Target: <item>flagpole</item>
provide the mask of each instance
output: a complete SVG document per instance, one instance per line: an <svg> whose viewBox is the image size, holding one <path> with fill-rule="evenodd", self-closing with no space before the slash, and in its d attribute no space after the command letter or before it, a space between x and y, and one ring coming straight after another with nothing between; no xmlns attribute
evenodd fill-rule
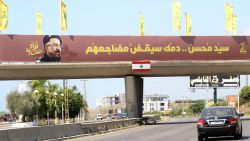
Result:
<svg viewBox="0 0 250 141"><path fill-rule="evenodd" d="M175 12L177 12L175 11L177 9L175 7L176 0L173 0L172 11L173 13L172 13L172 17L174 18L172 20L173 20L173 30L172 31L173 32L173 35L178 35L178 33L175 33L179 31L180 32L181 29L175 29L175 23L176 21L175 21ZM180 34L180 33L179 34Z"/></svg>
<svg viewBox="0 0 250 141"><path fill-rule="evenodd" d="M62 30L61 29L62 27L61 26L62 22L61 19L62 21L61 17L62 16L61 13L62 8L61 10L62 7L61 6L62 0L59 0L60 9L59 9L60 11L59 14L60 12L59 17L60 24L59 22L60 26L58 27L60 27L59 31L60 33L58 34L62 35Z"/></svg>
<svg viewBox="0 0 250 141"><path fill-rule="evenodd" d="M66 123L67 123L71 122L69 120L69 112L68 97L68 83L67 79L63 79L63 85L65 96L64 98L65 102L65 109L64 107L65 111L65 119ZM61 33L58 33L62 36L63 35L62 28L62 4L63 0L59 0L60 9L58 10L60 10L59 14L60 12L59 16L60 20L59 18L60 23L58 24L60 24L59 28L60 26L59 32Z"/></svg>
<svg viewBox="0 0 250 141"><path fill-rule="evenodd" d="M174 15L174 4L176 0L173 0L172 9L172 17L173 23L172 21L173 26L172 35L175 35L175 27L174 20L175 22Z"/></svg>
<svg viewBox="0 0 250 141"><path fill-rule="evenodd" d="M226 31L226 35L230 35L230 31L228 31L228 26L227 21L228 23L227 18L227 14L228 8L227 8L229 4L227 0L225 0L225 19L226 19L225 23Z"/></svg>
<svg viewBox="0 0 250 141"><path fill-rule="evenodd" d="M185 12L185 27L186 25L185 31L186 37L187 35L187 12Z"/></svg>
<svg viewBox="0 0 250 141"><path fill-rule="evenodd" d="M65 100L64 98L65 102L65 113L66 117L65 115L66 121L67 123L69 120L67 115L66 114L67 109L68 111L67 106L67 94L68 96L67 92L66 88L67 88L66 84L67 84L65 79L63 79L63 85L65 96ZM62 32L61 27L62 29L61 24L62 24L61 21L62 23L61 19L61 15L62 17L61 12L62 8L61 10L62 7L61 6L62 0L59 0L59 7L60 5L59 12L59 35L62 35Z"/></svg>
<svg viewBox="0 0 250 141"><path fill-rule="evenodd" d="M140 28L139 33L140 37L141 35L141 8L139 14L139 18L140 22L139 20L139 28L140 26L139 30Z"/></svg>

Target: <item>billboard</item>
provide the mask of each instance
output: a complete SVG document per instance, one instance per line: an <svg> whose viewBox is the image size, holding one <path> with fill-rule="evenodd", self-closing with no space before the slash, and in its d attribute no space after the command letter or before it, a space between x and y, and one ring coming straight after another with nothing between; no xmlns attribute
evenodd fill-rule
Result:
<svg viewBox="0 0 250 141"><path fill-rule="evenodd" d="M190 87L239 87L240 85L240 79L239 75L220 75L204 76L199 76L195 75L197 76L190 76Z"/></svg>
<svg viewBox="0 0 250 141"><path fill-rule="evenodd" d="M76 36L66 35L60 36L60 41L50 43L50 35L49 37L48 42L44 42L44 35L0 35L0 61L31 62L38 60L46 55L50 57L54 52L54 56L60 56L59 58L51 61L72 62L108 61L123 61L146 60L168 61L177 60L185 61L188 60L202 60L206 61L211 60L250 60L250 36ZM49 51L53 52L51 54L47 53ZM52 47L58 49L51 49Z"/></svg>
<svg viewBox="0 0 250 141"><path fill-rule="evenodd" d="M230 95L228 96L227 97L227 105L229 106L236 107L237 97L236 95Z"/></svg>

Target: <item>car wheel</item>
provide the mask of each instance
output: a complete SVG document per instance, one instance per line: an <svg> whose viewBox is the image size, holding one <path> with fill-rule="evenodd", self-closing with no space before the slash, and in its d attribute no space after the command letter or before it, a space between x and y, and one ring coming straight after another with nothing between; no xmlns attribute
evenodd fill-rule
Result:
<svg viewBox="0 0 250 141"><path fill-rule="evenodd" d="M239 138L240 140L240 135L241 134L237 133L234 135L234 139L238 140Z"/></svg>
<svg viewBox="0 0 250 141"><path fill-rule="evenodd" d="M198 137L198 141L203 141L205 139L206 141L207 138L199 134Z"/></svg>
<svg viewBox="0 0 250 141"><path fill-rule="evenodd" d="M239 135L240 138L242 138L242 131L243 133L242 128L241 126L241 131Z"/></svg>

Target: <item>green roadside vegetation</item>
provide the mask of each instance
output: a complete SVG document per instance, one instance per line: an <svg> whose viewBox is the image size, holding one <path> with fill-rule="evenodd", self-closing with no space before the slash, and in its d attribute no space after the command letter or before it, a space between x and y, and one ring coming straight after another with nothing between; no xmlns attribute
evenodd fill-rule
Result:
<svg viewBox="0 0 250 141"><path fill-rule="evenodd" d="M22 93L18 93L18 91L14 90L8 93L7 98L7 107L11 114L12 115L22 115L22 122L34 121L35 115L38 114L39 120L43 120L48 117L55 118L55 110L57 113L57 118L62 118L62 106L65 107L66 102L68 102L69 112L69 118L74 119L79 115L81 110L86 113L88 113L88 106L87 101L84 100L82 96L78 90L76 86L69 87L66 89L62 88L57 84L53 84L47 80L33 80L28 82L28 90ZM66 101L66 92L69 100ZM65 113L65 108L64 111Z"/></svg>
<svg viewBox="0 0 250 141"><path fill-rule="evenodd" d="M183 100L185 101L179 100L175 101L174 105L173 103L172 106L172 110L168 115L173 117L178 116L184 116L197 117L205 106L209 106L207 107L214 106L227 106L227 101L224 99L218 99L216 104L213 103L213 99L212 101L198 100ZM239 100L240 102L240 112L244 113L245 116L250 116L250 86L245 86L241 89L240 94ZM238 106L237 108L238 103L234 104L236 105L235 107L237 110Z"/></svg>

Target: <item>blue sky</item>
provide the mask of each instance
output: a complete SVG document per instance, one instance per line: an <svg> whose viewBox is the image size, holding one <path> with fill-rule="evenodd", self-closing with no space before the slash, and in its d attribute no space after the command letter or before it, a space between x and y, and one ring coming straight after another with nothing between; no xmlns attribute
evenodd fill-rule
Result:
<svg viewBox="0 0 250 141"><path fill-rule="evenodd" d="M98 0L65 0L65 4L67 5L68 29L65 33L61 33L60 29L59 12L60 0L41 1L33 0L24 0L20 1L14 0L4 0L9 9L9 23L7 31L2 31L1 34L21 34L36 35L36 21L35 12L42 12L42 26L43 34L83 35L130 35L139 36L139 13L141 12L144 17L145 29L145 35L176 36L185 35L185 18L184 13L186 12L192 17L192 35L197 36L203 36L226 35L225 28L225 0L178 0L181 4L182 20L182 29L177 32L173 33L172 8L173 0ZM189 77L171 77L165 78L145 78L145 94L159 93L160 94L168 94L173 99L180 99L184 97L195 98L212 98L213 94L213 90L198 90L194 93L189 92ZM124 79L120 78L116 79L90 79L87 83L87 96L90 107L95 107L95 99L104 96L112 95L125 92L124 83ZM237 17L237 31L238 35L250 35L250 20L249 16L250 10L250 1L246 0L229 0ZM6 96L9 91L15 89L21 81L0 81L1 96L0 105L0 111L7 110L6 105ZM218 97L223 97L227 95L237 94L238 89L218 89ZM83 82L78 80L70 80L68 84L72 85L76 84L82 93L83 90ZM245 85L245 76L241 76L241 84ZM52 82L62 84L62 80L56 80Z"/></svg>

